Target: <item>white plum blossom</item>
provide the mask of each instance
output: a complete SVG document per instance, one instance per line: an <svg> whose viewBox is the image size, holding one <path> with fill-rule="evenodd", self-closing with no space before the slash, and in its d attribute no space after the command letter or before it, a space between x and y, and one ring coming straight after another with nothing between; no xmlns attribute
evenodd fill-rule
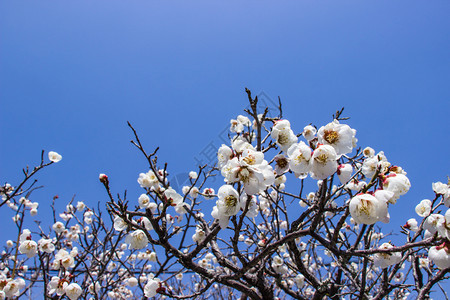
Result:
<svg viewBox="0 0 450 300"><path fill-rule="evenodd" d="M45 239L43 238L38 241L39 250L42 252L51 253L55 250L55 246L53 243L52 239Z"/></svg>
<svg viewBox="0 0 450 300"><path fill-rule="evenodd" d="M12 280L10 279L3 288L3 291L6 297L11 298L12 298L19 295L20 290L20 286L18 281L16 280Z"/></svg>
<svg viewBox="0 0 450 300"><path fill-rule="evenodd" d="M351 165L349 164L342 164L338 166L337 173L339 179L342 184L346 184L350 179L352 177L353 169Z"/></svg>
<svg viewBox="0 0 450 300"><path fill-rule="evenodd" d="M51 280L47 285L47 290L50 295L54 293L55 293L59 296L60 296L64 295L65 291L65 287L69 284L68 283L65 279L61 279L58 277L57 276L53 276L51 279Z"/></svg>
<svg viewBox="0 0 450 300"><path fill-rule="evenodd" d="M402 257L401 252L380 252L382 253L377 253L373 255L374 265L383 269L384 269L392 265L397 264L400 262ZM388 243L384 243L377 249L386 250L391 249L394 247L390 244Z"/></svg>
<svg viewBox="0 0 450 300"><path fill-rule="evenodd" d="M32 240L22 240L19 246L19 252L22 254L26 254L28 258L34 257L37 253L38 246L36 242Z"/></svg>
<svg viewBox="0 0 450 300"><path fill-rule="evenodd" d="M428 231L432 234L436 233L438 229L438 225L440 222L444 222L444 216L443 216L439 214L430 214L426 219L423 225L423 228Z"/></svg>
<svg viewBox="0 0 450 300"><path fill-rule="evenodd" d="M145 286L144 287L144 293L145 297L154 297L157 293L157 291L160 287L160 280L157 278L152 278L154 279L149 279Z"/></svg>
<svg viewBox="0 0 450 300"><path fill-rule="evenodd" d="M148 243L148 239L146 235L143 231L138 229L128 234L125 240L125 243L128 244L128 248L131 249L136 249L138 250L147 247Z"/></svg>
<svg viewBox="0 0 450 300"><path fill-rule="evenodd" d="M55 163L59 162L62 158L62 156L56 152L52 151L51 150L48 154L48 156L49 160Z"/></svg>
<svg viewBox="0 0 450 300"><path fill-rule="evenodd" d="M148 195L146 194L141 194L138 199L139 204L140 208L145 209L149 208L150 206L150 199Z"/></svg>
<svg viewBox="0 0 450 300"><path fill-rule="evenodd" d="M431 247L428 252L428 258L440 269L445 269L450 267L450 243L447 241L441 245Z"/></svg>
<svg viewBox="0 0 450 300"><path fill-rule="evenodd" d="M363 149L363 155L366 157L373 157L375 155L375 151L374 149L370 147L367 147Z"/></svg>
<svg viewBox="0 0 450 300"><path fill-rule="evenodd" d="M315 149L311 157L310 163L311 167L310 171L312 178L322 180L333 174L337 171L337 157L335 149L331 146L327 145L321 145Z"/></svg>
<svg viewBox="0 0 450 300"><path fill-rule="evenodd" d="M274 158L276 164L275 166L275 170L277 175L281 175L288 171L289 169L289 158L288 158L282 154L278 155L277 154Z"/></svg>
<svg viewBox="0 0 450 300"><path fill-rule="evenodd" d="M450 186L441 182L436 182L432 184L433 191L437 194L435 195L442 195L444 201L444 205L448 207L450 207Z"/></svg>
<svg viewBox="0 0 450 300"><path fill-rule="evenodd" d="M272 129L271 134L272 139L274 139L279 147L280 147L283 152L287 151L290 146L298 141L297 137L292 130L290 126L290 122L287 120L280 120L276 122L275 123Z"/></svg>
<svg viewBox="0 0 450 300"><path fill-rule="evenodd" d="M216 201L216 205L213 209L212 215L215 219L219 220L219 223L222 228L225 228L228 224L229 217L238 213L241 207L239 193L230 185L224 185L219 188L218 195L218 200Z"/></svg>
<svg viewBox="0 0 450 300"><path fill-rule="evenodd" d="M139 176L138 180L137 180L141 187L146 188L157 188L159 185L159 181L157 175L152 171L150 170L146 173L140 173Z"/></svg>
<svg viewBox="0 0 450 300"><path fill-rule="evenodd" d="M432 203L430 200L426 199L424 199L416 206L415 211L420 217L426 217L429 215L430 215L432 207Z"/></svg>
<svg viewBox="0 0 450 300"><path fill-rule="evenodd" d="M390 165L383 151L381 151L375 156L371 154L365 157L367 158L364 161L361 169L364 176L370 180L378 169L380 169L380 173L386 173ZM372 148L369 149L373 150Z"/></svg>
<svg viewBox="0 0 450 300"><path fill-rule="evenodd" d="M128 226L128 225L121 217L117 216L114 219L114 225L113 225L115 230L120 231L121 231L125 230Z"/></svg>
<svg viewBox="0 0 450 300"><path fill-rule="evenodd" d="M232 183L239 181L243 181L245 192L248 194L256 194L263 190L268 186L274 183L275 177L272 167L264 159L264 155L262 152L246 149L239 158L235 157L229 161L222 169L222 174L225 178L225 182Z"/></svg>
<svg viewBox="0 0 450 300"><path fill-rule="evenodd" d="M317 132L317 129L311 125L308 125L304 127L302 134L304 138L308 141L311 141L315 136Z"/></svg>
<svg viewBox="0 0 450 300"><path fill-rule="evenodd" d="M62 233L65 229L65 227L63 223L59 221L55 222L57 223L54 223L52 227L55 232L59 234L60 233Z"/></svg>
<svg viewBox="0 0 450 300"><path fill-rule="evenodd" d="M318 136L318 142L325 145L329 145L333 147L336 152L337 158L341 158L341 155L346 154L351 152L353 148L353 139L355 136L355 132L348 125L344 124L340 124L338 120L334 120L334 121L326 125L319 128L317 136Z"/></svg>
<svg viewBox="0 0 450 300"><path fill-rule="evenodd" d="M374 196L370 194L360 194L355 196L350 200L349 207L350 213L353 219L359 224L365 224L369 225L373 224L378 221L381 221L385 223L389 222L389 215L387 209L387 203L384 201L378 199Z"/></svg>
<svg viewBox="0 0 450 300"><path fill-rule="evenodd" d="M75 300L79 298L82 293L82 290L80 286L76 283L71 283L64 288L66 296L72 300Z"/></svg>
<svg viewBox="0 0 450 300"><path fill-rule="evenodd" d="M383 189L390 191L394 193L394 199L393 197L394 204L398 198L408 192L411 186L409 179L404 175L402 174L398 174L390 172L386 177L383 182Z"/></svg>
<svg viewBox="0 0 450 300"><path fill-rule="evenodd" d="M438 232L440 236L450 241L450 209L448 209L445 214L443 218L439 218L437 222L437 226L436 227Z"/></svg>
<svg viewBox="0 0 450 300"><path fill-rule="evenodd" d="M223 144L222 144L220 148L218 150L217 156L218 160L218 164L219 168L221 168L225 166L229 160L233 157L233 153L232 149L227 146Z"/></svg>
<svg viewBox="0 0 450 300"><path fill-rule="evenodd" d="M240 133L244 130L245 127L250 127L251 125L251 123L247 116L239 115L236 120L234 119L230 120L230 130L231 132Z"/></svg>
<svg viewBox="0 0 450 300"><path fill-rule="evenodd" d="M309 146L307 146L302 140L298 143L294 144L287 150L287 154L289 159L289 167L292 172L294 172L295 176L301 179L306 178L311 168L310 159L311 161L312 152Z"/></svg>

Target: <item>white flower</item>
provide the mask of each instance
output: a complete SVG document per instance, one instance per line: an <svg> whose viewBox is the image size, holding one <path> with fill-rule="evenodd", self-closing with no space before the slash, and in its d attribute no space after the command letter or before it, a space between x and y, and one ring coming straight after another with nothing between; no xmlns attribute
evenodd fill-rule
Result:
<svg viewBox="0 0 450 300"><path fill-rule="evenodd" d="M62 156L56 152L52 151L51 150L48 154L48 156L49 160L55 163L59 162L62 158Z"/></svg>
<svg viewBox="0 0 450 300"><path fill-rule="evenodd" d="M52 241L52 239L45 239L43 238L38 241L39 249L41 252L52 253L55 249L55 247Z"/></svg>
<svg viewBox="0 0 450 300"><path fill-rule="evenodd" d="M65 292L65 288L68 284L66 280L62 280L58 277L57 276L53 276L47 286L48 293L51 295L52 294L56 292L58 296L62 296Z"/></svg>
<svg viewBox="0 0 450 300"><path fill-rule="evenodd" d="M37 253L37 244L35 241L31 240L25 240L20 243L19 250L21 254L26 254L28 258L34 257Z"/></svg>
<svg viewBox="0 0 450 300"><path fill-rule="evenodd" d="M122 231L125 230L128 226L127 224L121 217L117 216L114 219L114 229L118 231Z"/></svg>
<svg viewBox="0 0 450 300"><path fill-rule="evenodd" d="M76 207L78 212L79 211L83 211L85 209L86 205L85 206L84 202L80 201L78 201Z"/></svg>
<svg viewBox="0 0 450 300"><path fill-rule="evenodd" d="M129 233L125 239L125 243L129 245L129 249L142 249L148 246L148 239L144 232L141 230L136 230L134 231Z"/></svg>
<svg viewBox="0 0 450 300"><path fill-rule="evenodd" d="M374 149L370 147L366 147L363 151L363 155L366 157L373 157L375 155L375 151Z"/></svg>
<svg viewBox="0 0 450 300"><path fill-rule="evenodd" d="M207 199L211 199L215 197L215 193L214 189L210 188L205 188L202 193L204 198Z"/></svg>
<svg viewBox="0 0 450 300"><path fill-rule="evenodd" d="M383 151L380 151L376 156L370 155L372 156L366 156L366 158L363 163L362 168L362 172L366 178L371 179L379 167L381 173L385 173L388 169L390 165L390 164L385 156Z"/></svg>
<svg viewBox="0 0 450 300"><path fill-rule="evenodd" d="M432 188L435 193L439 195L444 195L448 192L449 188L449 186L448 185L441 182L434 182L436 183L432 183Z"/></svg>
<svg viewBox="0 0 450 300"><path fill-rule="evenodd" d="M311 168L310 162L311 156L311 150L302 140L298 144L294 144L287 150L287 154L289 158L289 166L290 170L294 172L295 176L301 179L306 178L308 173Z"/></svg>
<svg viewBox="0 0 450 300"><path fill-rule="evenodd" d="M233 156L233 151L227 146L223 144L222 144L220 148L218 150L217 156L218 160L218 164L219 168L220 168L224 167L227 163Z"/></svg>
<svg viewBox="0 0 450 300"><path fill-rule="evenodd" d="M349 164L342 164L338 166L337 173L339 179L342 184L346 184L350 179L352 176L353 169L351 165Z"/></svg>
<svg viewBox="0 0 450 300"><path fill-rule="evenodd" d="M404 175L403 174L389 173L383 182L383 188L394 193L394 204L398 198L408 192L411 186L409 179Z"/></svg>
<svg viewBox="0 0 450 300"><path fill-rule="evenodd" d="M9 280L5 286L3 288L3 292L5 293L6 297L13 298L14 296L18 296L19 292L20 285L19 287L19 282L15 280Z"/></svg>
<svg viewBox="0 0 450 300"><path fill-rule="evenodd" d="M205 240L206 235L203 229L202 229L198 226L197 225L195 233L192 237L193 241L198 244L202 242L203 242L204 238Z"/></svg>
<svg viewBox="0 0 450 300"><path fill-rule="evenodd" d="M317 129L314 127L310 125L306 125L308 126L305 126L303 131L302 134L307 141L311 141L315 136L317 132Z"/></svg>
<svg viewBox="0 0 450 300"><path fill-rule="evenodd" d="M80 286L76 283L72 283L67 286L64 288L67 297L68 297L72 300L77 300L82 293L82 290Z"/></svg>
<svg viewBox="0 0 450 300"><path fill-rule="evenodd" d="M230 185L224 185L219 188L218 194L218 198L219 198L216 202L216 206L214 206L211 214L215 219L219 220L219 223L222 228L226 228L228 224L229 216L236 215L239 211L241 207L239 195L237 191Z"/></svg>
<svg viewBox="0 0 450 300"><path fill-rule="evenodd" d="M338 120L334 120L334 121L326 125L321 127L318 132L318 142L325 145L329 145L333 147L336 152L337 158L340 158L341 155L346 154L351 152L353 148L353 138L355 137L355 133L349 126L344 124L340 124Z"/></svg>
<svg viewBox="0 0 450 300"><path fill-rule="evenodd" d="M438 232L441 237L445 238L450 241L450 209L448 209L445 214L443 218L439 218L437 222L437 226L436 227Z"/></svg>
<svg viewBox="0 0 450 300"><path fill-rule="evenodd" d="M145 194L141 194L138 199L139 204L140 208L144 209L149 208L150 204L150 198Z"/></svg>
<svg viewBox="0 0 450 300"><path fill-rule="evenodd" d="M432 234L436 233L438 230L438 224L445 221L443 216L439 214L430 214L426 219L426 220L423 225L423 228L428 231Z"/></svg>
<svg viewBox="0 0 450 300"><path fill-rule="evenodd" d="M141 187L152 188L157 188L159 185L158 176L151 170L146 173L140 173L139 176L138 180L137 180Z"/></svg>
<svg viewBox="0 0 450 300"><path fill-rule="evenodd" d="M144 287L144 293L145 297L154 297L157 293L158 288L159 290L160 284L160 280L157 278L152 278L154 279L149 279L147 283Z"/></svg>
<svg viewBox="0 0 450 300"><path fill-rule="evenodd" d="M289 169L289 158L281 154L280 155L276 155L274 158L276 164L275 166L275 170L277 174L277 175L281 175L288 171Z"/></svg>
<svg viewBox="0 0 450 300"><path fill-rule="evenodd" d="M242 194L240 198L240 201L241 209L244 211L248 201L248 209L246 215L246 216L250 218L254 218L258 215L259 209L258 204L257 206L256 196L252 195L253 196L249 196L245 194Z"/></svg>
<svg viewBox="0 0 450 300"><path fill-rule="evenodd" d="M416 206L415 211L420 217L427 217L431 212L432 207L432 203L430 200L426 199L424 199Z"/></svg>
<svg viewBox="0 0 450 300"><path fill-rule="evenodd" d="M440 269L445 269L450 267L450 244L447 242L439 246L434 246L429 249L428 254L428 258L433 261L436 266Z"/></svg>
<svg viewBox="0 0 450 300"><path fill-rule="evenodd" d="M378 253L374 254L373 258L375 266L384 269L390 266L391 265L399 263L402 257L400 252L381 252L383 253ZM379 248L380 249L385 249L385 250L393 248L392 244L387 243L383 243Z"/></svg>
<svg viewBox="0 0 450 300"><path fill-rule="evenodd" d="M272 129L271 134L272 139L274 139L279 147L280 147L283 152L287 151L289 147L293 144L297 142L298 138L297 137L293 132L290 127L290 124L288 120L280 120L276 122L275 123Z"/></svg>
<svg viewBox="0 0 450 300"><path fill-rule="evenodd" d="M336 172L337 168L337 157L336 152L334 148L328 145L321 145L315 149L313 153L310 161L311 167L310 171L312 178L321 180L326 178Z"/></svg>
<svg viewBox="0 0 450 300"><path fill-rule="evenodd" d="M194 171L190 171L192 172L189 172L189 178L194 179L194 180L198 178L198 174Z"/></svg>
<svg viewBox="0 0 450 300"><path fill-rule="evenodd" d="M170 187L164 191L164 196L165 196L168 203L172 206L176 206L181 203L183 202L183 197L174 190L174 189Z"/></svg>
<svg viewBox="0 0 450 300"><path fill-rule="evenodd" d="M354 197L350 200L349 207L350 213L353 219L359 224L365 224L369 225L373 224L378 221L381 221L386 223L389 221L389 217L387 209L387 203L383 201L376 198L376 197L369 194L359 194Z"/></svg>
<svg viewBox="0 0 450 300"><path fill-rule="evenodd" d="M243 181L245 192L248 194L256 194L263 190L268 186L274 183L275 177L272 167L264 159L264 153L250 149L245 149L239 158L235 157L229 161L221 170L222 174L225 178L225 181L231 183L239 181Z"/></svg>

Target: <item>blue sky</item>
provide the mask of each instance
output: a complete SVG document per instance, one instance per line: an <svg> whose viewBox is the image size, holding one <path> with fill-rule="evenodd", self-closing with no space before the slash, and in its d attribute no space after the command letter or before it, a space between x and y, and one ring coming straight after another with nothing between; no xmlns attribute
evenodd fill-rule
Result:
<svg viewBox="0 0 450 300"><path fill-rule="evenodd" d="M40 173L38 182L46 187L34 193L31 200L41 202L40 220L48 216L48 205L53 195L59 194L61 210L73 195L91 205L106 202L106 195L98 181L98 173L108 173L115 193L128 189L130 199L136 199L141 192L136 181L139 173L148 170L144 160L129 142L132 135L126 124L128 120L135 126L148 150L160 145L160 160L168 162L171 175L196 169L195 157L228 126L229 120L242 113L247 103L245 86L257 94L262 92L275 101L279 95L283 102L284 114L298 133L311 122L319 127L329 122L333 113L344 106L349 125L357 130L358 145L384 151L390 161L404 167L412 183L411 191L390 209L393 229L415 215L414 206L423 199L432 197L431 182L445 180L449 174L450 42L450 1L287 1L278 2L260 1L114 1L0 1L0 91L1 115L0 182L18 183L22 167L39 163L41 149L58 151L64 160ZM10 226L11 211L0 210L1 226ZM4 241L9 234L2 232L0 236Z"/></svg>

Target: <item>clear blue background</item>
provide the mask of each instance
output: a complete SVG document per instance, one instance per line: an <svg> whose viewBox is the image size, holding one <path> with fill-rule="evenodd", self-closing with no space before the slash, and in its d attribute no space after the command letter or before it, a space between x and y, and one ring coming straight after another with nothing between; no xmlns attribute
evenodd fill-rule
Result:
<svg viewBox="0 0 450 300"><path fill-rule="evenodd" d="M41 202L39 219L50 217L48 205L53 195L59 194L58 207L62 210L73 195L91 205L108 200L98 179L98 173L108 173L114 193L127 189L131 200L142 193L136 181L139 173L148 170L145 160L129 142L132 135L126 124L127 119L136 127L148 151L160 145L160 160L168 162L171 175L196 169L195 157L228 126L230 119L242 114L247 102L244 86L256 93L264 92L275 101L279 95L283 102L284 113L297 133L311 122L319 127L329 122L333 113L344 106L349 125L357 129L358 145L384 151L389 160L405 169L412 184L411 191L390 208L392 222L384 231L396 230L409 218L415 216L414 207L421 199L433 197L431 182L444 181L449 173L450 32L450 1L235 1L4 1L0 1L0 108L1 114L0 181L15 184L21 179L21 167L39 163L41 149L58 151L64 160L39 174L39 183L46 186L32 195L31 200ZM1 227L11 226L11 210L0 209ZM0 235L2 241L12 237L3 230Z"/></svg>

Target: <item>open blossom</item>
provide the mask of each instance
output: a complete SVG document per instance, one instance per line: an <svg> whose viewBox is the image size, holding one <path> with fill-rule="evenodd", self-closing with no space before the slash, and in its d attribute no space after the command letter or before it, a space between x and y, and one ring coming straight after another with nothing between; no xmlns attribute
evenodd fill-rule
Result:
<svg viewBox="0 0 450 300"><path fill-rule="evenodd" d="M228 224L229 217L238 213L241 207L239 193L230 185L224 185L219 188L218 195L218 200L216 201L216 205L213 209L212 215L214 218L219 220L219 223L222 228L225 228Z"/></svg>
<svg viewBox="0 0 450 300"><path fill-rule="evenodd" d="M428 258L433 261L434 264L440 269L445 269L450 267L450 243L447 241L442 244L438 246L434 246L429 249L428 254Z"/></svg>
<svg viewBox="0 0 450 300"><path fill-rule="evenodd" d="M72 300L77 300L82 293L82 290L80 286L76 283L72 283L68 285L64 288L66 296Z"/></svg>
<svg viewBox="0 0 450 300"><path fill-rule="evenodd" d="M378 169L380 169L380 173L386 173L390 165L383 151L381 151L375 156L371 154L366 156L366 158L363 163L362 168L362 172L364 176L370 180ZM372 148L369 149L373 150Z"/></svg>
<svg viewBox="0 0 450 300"><path fill-rule="evenodd" d="M121 231L125 230L128 226L128 225L121 217L117 216L114 219L114 223L113 225L115 230L120 231Z"/></svg>
<svg viewBox="0 0 450 300"><path fill-rule="evenodd" d="M139 176L138 180L137 180L141 187L146 188L157 188L159 185L158 176L151 170L146 173L140 173Z"/></svg>
<svg viewBox="0 0 450 300"><path fill-rule="evenodd" d="M59 234L60 233L62 233L65 229L65 227L63 223L59 221L55 223L54 223L52 227L55 232Z"/></svg>
<svg viewBox="0 0 450 300"><path fill-rule="evenodd" d="M438 195L442 195L444 201L444 205L448 207L450 207L450 186L441 182L435 182L437 183L432 183L432 187L434 192Z"/></svg>
<svg viewBox="0 0 450 300"><path fill-rule="evenodd" d="M65 292L65 288L68 284L67 280L65 279L60 279L59 277L55 276L54 275L51 279L51 280L47 285L47 290L50 295L54 293L55 293L59 296L62 296Z"/></svg>
<svg viewBox="0 0 450 300"><path fill-rule="evenodd" d="M292 172L294 172L295 176L301 179L306 178L308 173L311 169L310 160L312 155L310 147L306 145L302 140L298 143L294 144L287 150L287 154L289 159L289 167Z"/></svg>
<svg viewBox="0 0 450 300"><path fill-rule="evenodd" d="M426 199L424 200L423 200L416 206L415 210L416 212L420 217L424 217L428 216L431 212L432 207L432 203L430 200Z"/></svg>
<svg viewBox="0 0 450 300"><path fill-rule="evenodd" d="M333 147L336 152L337 158L344 154L350 153L353 148L353 138L355 137L355 133L349 126L344 124L340 124L338 120L334 120L334 121L326 125L321 127L318 131L318 142L325 145L329 145Z"/></svg>
<svg viewBox="0 0 450 300"><path fill-rule="evenodd" d="M148 239L144 232L141 230L136 230L134 231L129 233L125 239L125 243L129 245L129 249L142 249L148 246Z"/></svg>
<svg viewBox="0 0 450 300"><path fill-rule="evenodd" d="M222 144L220 148L218 150L217 156L218 160L218 164L219 168L221 168L226 165L229 160L233 157L233 153L232 149L227 146L223 144Z"/></svg>
<svg viewBox="0 0 450 300"><path fill-rule="evenodd" d="M264 159L264 153L246 148L240 157L235 157L229 161L221 170L222 174L225 178L225 182L232 183L239 181L243 181L245 192L248 194L256 194L263 190L268 186L274 183L275 177L272 167Z"/></svg>
<svg viewBox="0 0 450 300"><path fill-rule="evenodd" d="M430 214L426 219L423 225L423 228L428 231L432 234L436 233L438 230L438 224L442 222L444 222L444 216L443 216L439 214Z"/></svg>
<svg viewBox="0 0 450 300"><path fill-rule="evenodd" d="M352 217L357 223L371 225L378 221L381 221L385 223L389 222L389 215L387 209L387 203L384 201L378 199L374 196L369 194L359 194L354 197L350 200L349 207L350 213Z"/></svg>
<svg viewBox="0 0 450 300"><path fill-rule="evenodd" d="M240 133L244 130L245 127L250 127L251 125L251 123L247 116L239 115L236 120L234 119L230 120L230 130L231 132Z"/></svg>
<svg viewBox="0 0 450 300"><path fill-rule="evenodd" d="M52 253L55 249L55 247L52 241L52 239L45 239L43 238L38 241L39 249L41 252Z"/></svg>
<svg viewBox="0 0 450 300"><path fill-rule="evenodd" d="M298 138L297 137L293 132L290 126L290 122L287 120L280 120L276 122L275 123L272 129L271 134L272 139L274 139L279 147L280 147L283 152L287 151L289 147L293 144L297 142Z"/></svg>
<svg viewBox="0 0 450 300"><path fill-rule="evenodd" d="M437 222L437 226L436 227L438 232L441 237L446 238L449 242L450 240L450 209L448 209L445 214L443 218L439 218Z"/></svg>
<svg viewBox="0 0 450 300"><path fill-rule="evenodd" d="M38 247L36 242L32 240L25 240L20 243L19 248L20 253L25 254L26 254L28 258L34 257L37 253L37 249Z"/></svg>
<svg viewBox="0 0 450 300"><path fill-rule="evenodd" d="M149 208L151 202L149 196L145 194L141 194L138 199L139 204L140 208L144 209Z"/></svg>
<svg viewBox="0 0 450 300"><path fill-rule="evenodd" d="M336 152L332 146L326 145L321 145L315 149L312 155L310 162L311 167L310 171L312 178L322 180L335 173L337 169L337 157Z"/></svg>
<svg viewBox="0 0 450 300"><path fill-rule="evenodd" d="M18 296L18 295L20 292L20 285L18 281L16 280L9 280L3 288L3 291L6 297L11 298L15 297L13 296Z"/></svg>
<svg viewBox="0 0 450 300"><path fill-rule="evenodd" d="M62 158L62 156L56 152L52 151L51 150L48 154L48 156L49 160L55 163L59 162Z"/></svg>
<svg viewBox="0 0 450 300"><path fill-rule="evenodd" d="M384 252L380 253L377 253L373 255L374 265L383 269L388 267L391 265L399 263L402 257L400 252ZM392 244L387 243L383 243L379 248L385 250L393 248Z"/></svg>
<svg viewBox="0 0 450 300"><path fill-rule="evenodd" d="M289 158L281 154L280 155L276 155L274 158L276 164L275 167L276 174L279 175L283 174L289 170Z"/></svg>
<svg viewBox="0 0 450 300"><path fill-rule="evenodd" d="M411 186L409 179L404 175L403 174L389 173L383 182L383 189L390 191L394 193L393 203L395 203L398 198L408 192Z"/></svg>

